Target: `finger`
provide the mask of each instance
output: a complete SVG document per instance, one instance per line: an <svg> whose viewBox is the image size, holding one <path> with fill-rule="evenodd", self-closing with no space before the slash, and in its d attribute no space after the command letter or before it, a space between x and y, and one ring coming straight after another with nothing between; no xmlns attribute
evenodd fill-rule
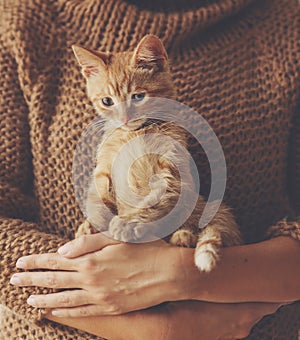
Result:
<svg viewBox="0 0 300 340"><path fill-rule="evenodd" d="M34 307L41 308L53 308L74 307L90 304L88 293L84 290L72 290L70 291L65 291L51 294L37 295L33 295L28 298L27 301L28 304Z"/></svg>
<svg viewBox="0 0 300 340"><path fill-rule="evenodd" d="M58 272L52 271L54 272L48 271L50 272L27 272L14 274L11 279L9 283L19 286L34 286L50 288L81 288L84 284L82 279L82 275L77 272Z"/></svg>
<svg viewBox="0 0 300 340"><path fill-rule="evenodd" d="M117 315L122 314L121 310L117 307L113 308L110 307L104 308L102 306L89 304L91 305L79 306L81 307L68 308L64 308L56 309L52 310L52 315L58 317L86 317L90 316L109 315Z"/></svg>
<svg viewBox="0 0 300 340"><path fill-rule="evenodd" d="M121 243L111 238L110 238L102 233L95 233L97 234L83 235L67 243L58 249L58 253L63 256L68 258L72 258L84 255L93 252L100 250L109 245Z"/></svg>
<svg viewBox="0 0 300 340"><path fill-rule="evenodd" d="M36 254L23 257L19 258L16 264L17 268L26 269L42 269L61 270L65 270L76 271L77 265L74 260L67 259L57 253L46 253L44 254Z"/></svg>

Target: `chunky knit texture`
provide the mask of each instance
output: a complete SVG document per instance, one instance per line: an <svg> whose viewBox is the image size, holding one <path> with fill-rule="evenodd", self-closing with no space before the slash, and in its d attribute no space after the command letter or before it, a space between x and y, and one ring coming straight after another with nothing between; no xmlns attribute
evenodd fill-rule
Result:
<svg viewBox="0 0 300 340"><path fill-rule="evenodd" d="M41 312L26 305L26 299L30 294L47 290L12 287L8 282L14 271L17 257L33 253L55 252L59 246L72 237L83 217L75 201L72 183L72 169L73 153L82 132L95 115L85 93L85 85L70 47L74 43L96 49L115 51L131 50L145 34L152 33L161 37L172 60L172 70L178 90L178 99L198 111L211 124L223 147L227 163L228 178L225 202L232 207L247 241L251 242L278 235L289 235L300 240L300 222L295 219L288 223L284 218L294 209L295 216L300 215L300 128L299 101L300 79L299 6L297 0L258 0L172 1L76 0L26 1L4 0L1 4L2 25L0 40L0 105L1 111L0 142L0 247L1 251L0 300L5 307L0 328L0 339L92 339L97 338L44 320L38 325L33 322L42 318ZM266 317L254 327L248 339L297 339L300 323L300 305L296 303L282 308L274 315ZM201 173L201 188L204 195L209 191L209 173L205 157L199 148L190 145Z"/></svg>

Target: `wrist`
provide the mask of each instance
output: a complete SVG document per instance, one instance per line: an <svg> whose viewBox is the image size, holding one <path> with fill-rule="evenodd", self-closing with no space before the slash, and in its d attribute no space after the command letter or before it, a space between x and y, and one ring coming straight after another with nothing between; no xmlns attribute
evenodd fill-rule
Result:
<svg viewBox="0 0 300 340"><path fill-rule="evenodd" d="M170 301L191 300L197 299L198 300L205 300L206 292L204 284L206 274L201 273L195 265L194 262L194 249L181 247L170 246L164 255L163 260L166 265L162 268L168 268L168 288L171 295Z"/></svg>

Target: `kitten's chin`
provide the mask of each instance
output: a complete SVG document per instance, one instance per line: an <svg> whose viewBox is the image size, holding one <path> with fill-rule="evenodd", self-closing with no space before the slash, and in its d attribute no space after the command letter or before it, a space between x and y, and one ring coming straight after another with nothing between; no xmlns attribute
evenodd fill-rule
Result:
<svg viewBox="0 0 300 340"><path fill-rule="evenodd" d="M131 127L128 126L128 125L122 124L124 125L120 126L121 129L125 131L132 131L137 130L135 128Z"/></svg>

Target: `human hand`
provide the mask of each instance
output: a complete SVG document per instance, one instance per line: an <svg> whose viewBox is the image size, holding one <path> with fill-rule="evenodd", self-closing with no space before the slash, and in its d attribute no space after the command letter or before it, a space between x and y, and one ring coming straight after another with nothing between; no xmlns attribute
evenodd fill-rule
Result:
<svg viewBox="0 0 300 340"><path fill-rule="evenodd" d="M119 243L99 233L97 234L83 236L70 242L57 253L29 255L18 260L17 267L24 269L47 269L52 271L36 272L32 271L15 274L12 278L11 283L21 286L35 286L62 289L68 289L61 292L51 294L31 296L28 300L29 305L41 308L52 309L53 316L70 317L100 315L115 315L141 309L174 299L172 287L172 248L162 241L142 244L135 244ZM65 248L69 248L69 252L64 252Z"/></svg>

